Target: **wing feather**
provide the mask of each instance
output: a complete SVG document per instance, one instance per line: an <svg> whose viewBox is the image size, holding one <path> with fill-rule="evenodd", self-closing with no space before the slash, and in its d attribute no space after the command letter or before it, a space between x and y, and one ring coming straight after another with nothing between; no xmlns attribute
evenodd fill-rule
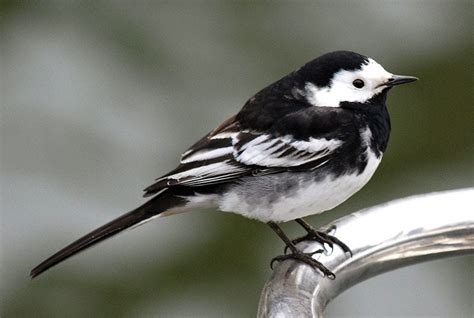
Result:
<svg viewBox="0 0 474 318"><path fill-rule="evenodd" d="M255 165L265 167L297 167L325 157L332 153L342 145L342 141L337 139L314 138L310 137L307 141L303 140L296 140L291 136L274 137L268 134L260 134L253 132L243 132L236 138L246 140L246 143L237 142L234 148L234 157L236 161L246 165ZM252 139L247 135L251 135L255 138Z"/></svg>
<svg viewBox="0 0 474 318"><path fill-rule="evenodd" d="M180 164L176 169L156 180L154 184L145 189L145 196L153 195L168 187L178 186L199 187L228 182L246 175L259 175L268 174L291 170L306 169L316 169L330 160L330 155L342 145L342 141L337 139L315 138L311 137L306 140L297 140L290 135L278 136L267 133L242 129L234 116L212 131L192 146L182 155Z"/></svg>

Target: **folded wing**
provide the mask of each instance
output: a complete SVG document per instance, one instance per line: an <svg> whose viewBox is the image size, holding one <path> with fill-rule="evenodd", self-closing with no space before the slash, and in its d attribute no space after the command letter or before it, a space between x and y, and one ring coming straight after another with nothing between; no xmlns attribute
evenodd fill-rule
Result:
<svg viewBox="0 0 474 318"><path fill-rule="evenodd" d="M167 188L177 186L199 187L228 182L243 176L274 173L291 170L296 170L301 167L315 169L323 165L330 160L330 156L343 142L337 139L315 138L311 137L306 140L296 140L291 135L277 136L250 130L242 129L233 116L192 146L182 155L180 165L174 170L158 179L154 184L145 189L145 196L153 195Z"/></svg>

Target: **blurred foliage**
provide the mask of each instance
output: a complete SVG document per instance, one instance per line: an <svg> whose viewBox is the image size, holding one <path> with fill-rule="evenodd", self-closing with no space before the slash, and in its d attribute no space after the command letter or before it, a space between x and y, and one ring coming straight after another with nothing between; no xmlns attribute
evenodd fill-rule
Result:
<svg viewBox="0 0 474 318"><path fill-rule="evenodd" d="M420 82L392 91L389 97L393 133L383 163L371 182L353 198L330 213L309 218L315 224L321 224L360 208L416 193L471 186L474 175L472 27L472 5L471 1L403 2L364 1L366 8L345 0L337 4L300 2L153 2L123 3L108 1L57 2L1 1L0 9L2 20L2 65L5 60L7 72L2 72L2 94L5 98L2 123L2 280L0 310L2 317L124 317L173 316L240 317L255 316L260 290L270 273L269 259L281 252L282 244L265 225L234 215L208 211L190 215L179 215L139 229L142 234L125 234L79 257L79 265L73 260L30 282L26 273L39 260L100 223L82 200L92 200L106 221L132 204L139 186L171 168L182 150L238 108L252 94L315 56L333 49L351 49L370 55L396 73L419 76ZM59 189L57 197L47 197L34 185L43 180ZM466 299L465 290L473 291L467 280L451 298ZM74 75L82 66L96 78ZM284 226L293 236L301 232L292 224ZM72 87L71 91L48 86L66 83ZM176 241L195 232L200 239ZM462 266L466 276L472 275L472 267ZM403 29L404 25L414 25L413 32ZM66 204L75 201L74 212ZM45 50L41 43L54 46ZM36 237L26 239L30 231ZM441 304L431 304L438 311Z"/></svg>

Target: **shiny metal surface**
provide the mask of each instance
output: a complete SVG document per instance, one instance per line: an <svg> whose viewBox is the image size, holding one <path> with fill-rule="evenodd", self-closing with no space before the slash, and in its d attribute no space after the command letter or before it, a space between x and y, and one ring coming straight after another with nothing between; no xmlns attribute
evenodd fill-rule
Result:
<svg viewBox="0 0 474 318"><path fill-rule="evenodd" d="M276 264L272 275L262 291L257 317L322 317L324 310L329 302L345 290L356 284L379 274L405 266L438 258L474 253L474 188L468 188L413 196L401 199L350 214L323 227L322 231L334 225L336 228L332 233L349 246L353 252L353 257L344 254L338 246L331 252L314 256L337 275L335 280L329 280L305 264L289 260ZM316 242L303 242L298 246L307 251L314 251L322 246Z"/></svg>

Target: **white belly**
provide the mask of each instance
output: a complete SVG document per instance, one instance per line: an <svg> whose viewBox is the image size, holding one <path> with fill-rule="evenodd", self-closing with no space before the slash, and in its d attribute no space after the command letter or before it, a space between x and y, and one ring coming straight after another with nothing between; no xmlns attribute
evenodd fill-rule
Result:
<svg viewBox="0 0 474 318"><path fill-rule="evenodd" d="M254 202L248 202L247 197L242 191L231 191L222 197L219 204L219 208L223 211L233 212L265 222L271 221L278 222L284 222L330 210L343 202L363 187L370 179L381 161L381 157L377 158L370 150L367 151L368 161L365 170L360 174L355 173L341 176L334 178L330 174L324 179L318 181L308 180L301 184L296 192L290 192L286 195L282 194L278 199L267 202L263 196L260 204Z"/></svg>

